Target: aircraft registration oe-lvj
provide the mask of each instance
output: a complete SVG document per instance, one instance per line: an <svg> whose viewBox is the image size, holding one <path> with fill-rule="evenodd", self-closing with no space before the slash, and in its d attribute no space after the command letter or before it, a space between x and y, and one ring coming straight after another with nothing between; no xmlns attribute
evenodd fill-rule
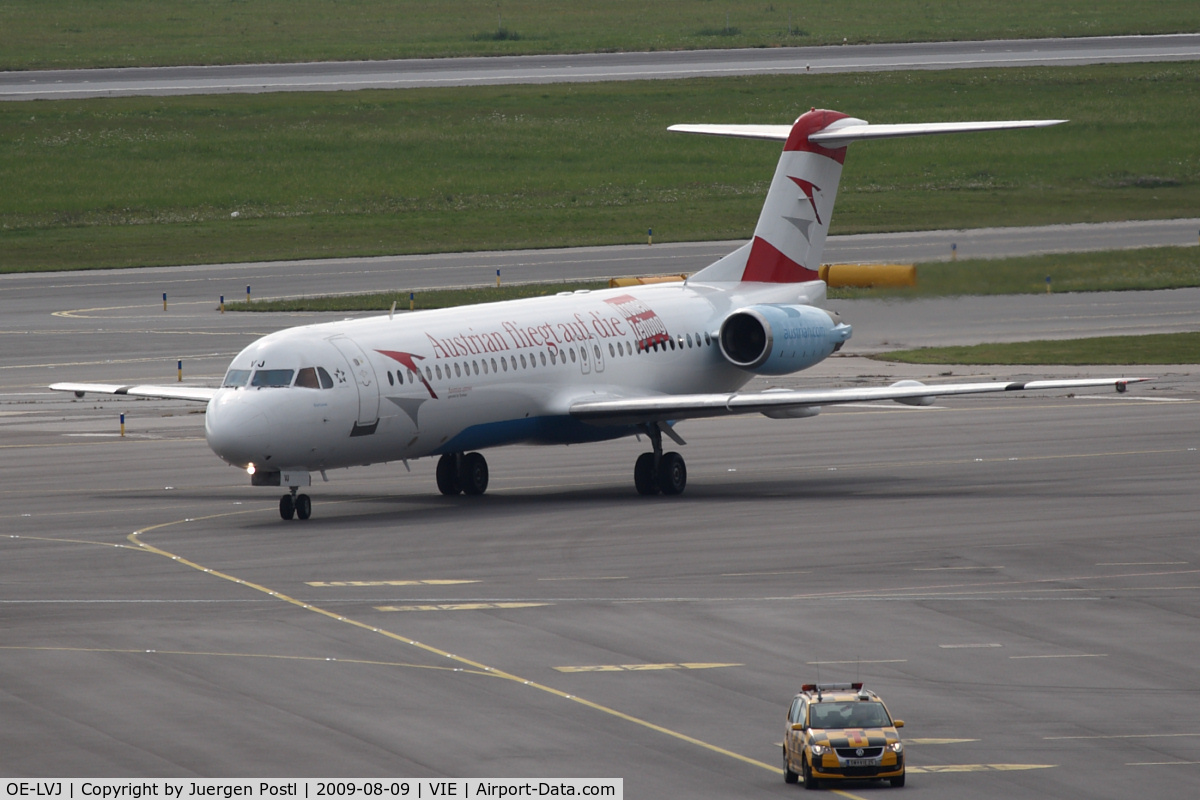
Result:
<svg viewBox="0 0 1200 800"><path fill-rule="evenodd" d="M824 306L827 286L817 276L847 146L856 141L917 135L1043 127L1063 120L1046 120L874 125L839 112L813 109L789 125L676 125L673 131L785 141L784 148L751 241L682 282L645 285L308 325L276 332L251 343L234 358L220 388L57 383L51 389L205 402L207 443L221 459L248 472L253 485L286 487L278 508L283 519L309 519L311 472L438 455L436 478L441 493L479 495L487 489L489 473L482 449L513 444L575 444L645 434L653 449L636 458L634 484L642 495L683 493L688 472L678 452L663 452L663 438L684 445L673 424L685 419L751 413L782 419L811 417L827 405L888 400L916 406L932 404L936 396L1108 386L1123 391L1140 377L926 385L911 379L881 387L739 391L753 377L792 374L825 360L850 338L852 328Z"/></svg>

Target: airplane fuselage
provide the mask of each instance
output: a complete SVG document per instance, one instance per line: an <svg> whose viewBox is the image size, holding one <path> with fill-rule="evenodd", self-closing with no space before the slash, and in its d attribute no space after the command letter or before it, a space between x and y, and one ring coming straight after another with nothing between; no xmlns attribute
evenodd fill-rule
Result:
<svg viewBox="0 0 1200 800"><path fill-rule="evenodd" d="M570 406L584 400L616 399L653 393L671 395L737 391L756 374L728 361L718 341L721 324L735 309L762 304L809 304L824 300L824 284L744 284L742 292L692 282L576 292L472 307L468 316L458 309L405 313L292 328L258 339L232 360L223 386L208 405L205 434L213 451L232 465L259 469L315 471L474 450L515 443L564 444L603 440L638 433L638 426L589 424L571 417ZM811 308L781 347L799 350L796 364L810 365L824 359L845 339L826 312Z"/></svg>

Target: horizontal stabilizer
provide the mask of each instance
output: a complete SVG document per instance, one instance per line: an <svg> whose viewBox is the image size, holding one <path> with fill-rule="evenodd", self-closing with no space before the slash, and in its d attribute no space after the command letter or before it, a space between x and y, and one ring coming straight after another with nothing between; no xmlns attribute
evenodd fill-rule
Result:
<svg viewBox="0 0 1200 800"><path fill-rule="evenodd" d="M1026 120L893 124L869 124L861 120L845 119L809 136L808 141L833 149L844 147L855 141L940 134L989 131L1044 127L1060 124L1067 120ZM754 139L786 141L792 132L793 125L743 124L681 124L669 126L668 130L676 132Z"/></svg>
<svg viewBox="0 0 1200 800"><path fill-rule="evenodd" d="M186 400L200 402L208 402L217 392L217 388L178 385L172 386L98 384L87 383L57 383L49 386L50 390L75 393L78 397L88 393L92 393L175 400Z"/></svg>

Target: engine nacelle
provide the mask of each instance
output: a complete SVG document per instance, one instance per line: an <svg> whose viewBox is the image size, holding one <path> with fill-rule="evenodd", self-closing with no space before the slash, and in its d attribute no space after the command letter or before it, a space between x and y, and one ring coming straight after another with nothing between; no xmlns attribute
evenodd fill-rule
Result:
<svg viewBox="0 0 1200 800"><path fill-rule="evenodd" d="M759 304L734 311L723 321L718 338L721 352L730 363L757 374L778 375L796 372L820 362L839 349L851 336L851 326L842 323L835 313L811 306L767 304Z"/></svg>

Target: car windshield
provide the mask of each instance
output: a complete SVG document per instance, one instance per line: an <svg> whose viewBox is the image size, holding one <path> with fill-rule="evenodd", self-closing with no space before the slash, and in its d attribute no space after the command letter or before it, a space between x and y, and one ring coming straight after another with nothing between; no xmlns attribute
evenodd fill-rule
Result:
<svg viewBox="0 0 1200 800"><path fill-rule="evenodd" d="M810 726L816 728L878 728L891 726L891 720L881 702L849 701L847 702L825 702L813 704L810 711Z"/></svg>

